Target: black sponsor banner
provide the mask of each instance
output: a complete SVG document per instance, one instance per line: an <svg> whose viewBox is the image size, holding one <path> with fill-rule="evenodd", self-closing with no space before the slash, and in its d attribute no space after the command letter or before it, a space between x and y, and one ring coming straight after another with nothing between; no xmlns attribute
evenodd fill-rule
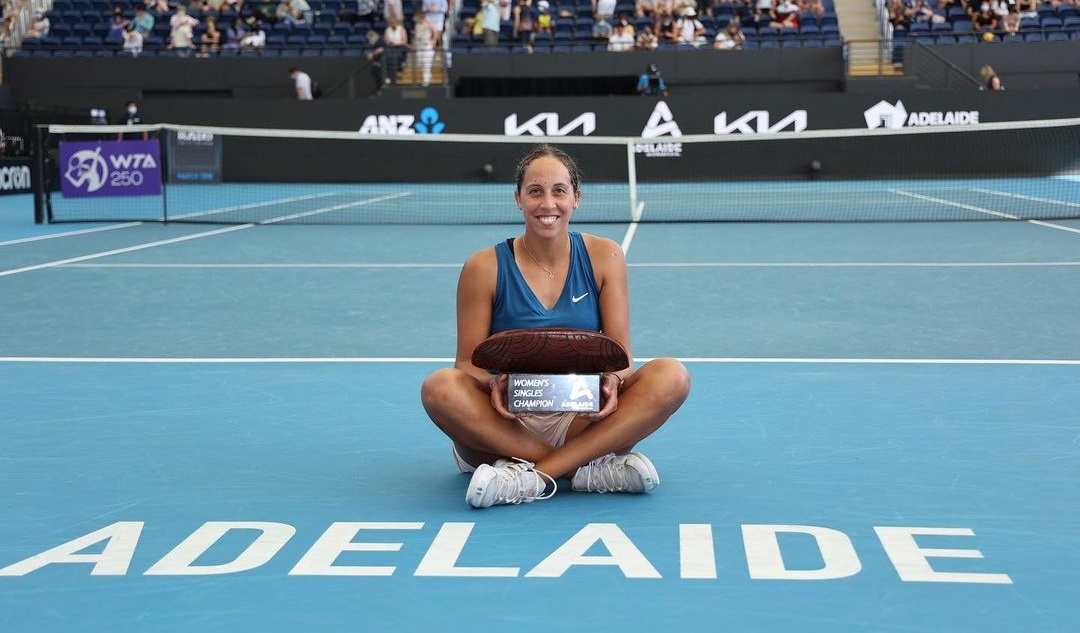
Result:
<svg viewBox="0 0 1080 633"><path fill-rule="evenodd" d="M758 134L781 131L886 128L964 125L994 122L1080 117L1080 90L1066 89L992 93L977 91L935 92L921 91L897 92L740 94L738 90L680 94L676 88L668 99L628 97L608 98L448 99L325 101L307 104L240 100L225 100L206 110L194 111L186 101L156 101L145 105L147 120L186 124L338 130L375 135L462 133L544 137L581 136L614 136L656 138L698 134Z"/></svg>
<svg viewBox="0 0 1080 633"><path fill-rule="evenodd" d="M5 158L0 158L0 195L5 195L29 193L32 191L32 171L33 163L30 158Z"/></svg>

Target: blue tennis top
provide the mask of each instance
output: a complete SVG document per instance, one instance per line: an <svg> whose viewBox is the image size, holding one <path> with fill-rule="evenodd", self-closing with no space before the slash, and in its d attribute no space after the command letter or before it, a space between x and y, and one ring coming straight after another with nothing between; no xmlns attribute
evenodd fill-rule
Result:
<svg viewBox="0 0 1080 633"><path fill-rule="evenodd" d="M599 293L590 258L580 233L570 232L571 255L568 279L554 307L548 310L535 295L525 280L515 260L512 248L513 238L495 245L498 265L497 283L490 334L512 329L529 328L562 327L596 331L601 331L598 297Z"/></svg>

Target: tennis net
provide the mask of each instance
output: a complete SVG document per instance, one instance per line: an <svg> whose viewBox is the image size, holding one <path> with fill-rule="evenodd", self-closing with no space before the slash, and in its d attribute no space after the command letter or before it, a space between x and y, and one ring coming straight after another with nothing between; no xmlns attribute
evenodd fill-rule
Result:
<svg viewBox="0 0 1080 633"><path fill-rule="evenodd" d="M519 158L538 142L552 142L574 155L584 172L583 198L574 220L582 223L762 221L938 221L1008 219L1060 219L1080 217L1080 119L969 126L646 138L582 137L515 137L447 134L369 135L347 132L229 128L168 125L126 126L47 126L36 139L46 158L40 198L49 222L140 221L235 223L428 224L513 223L521 220L512 198L514 170Z"/></svg>

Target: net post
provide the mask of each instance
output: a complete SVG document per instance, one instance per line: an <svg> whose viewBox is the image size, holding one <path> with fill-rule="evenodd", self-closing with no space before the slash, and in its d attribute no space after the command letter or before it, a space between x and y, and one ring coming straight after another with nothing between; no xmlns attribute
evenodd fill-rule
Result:
<svg viewBox="0 0 1080 633"><path fill-rule="evenodd" d="M46 222L45 203L45 156L46 152L45 141L45 125L36 125L33 137L33 144L34 168L31 173L34 204L34 224L42 224Z"/></svg>
<svg viewBox="0 0 1080 633"><path fill-rule="evenodd" d="M631 221L636 222L640 219L641 211L639 208L639 203L637 187L637 181L635 155L635 149L633 141L627 141L626 145L627 157L627 177L629 188L629 197Z"/></svg>
<svg viewBox="0 0 1080 633"><path fill-rule="evenodd" d="M157 139L160 149L160 154L162 157L162 163L160 170L160 176L162 180L162 223L167 225L169 221L168 208L168 196L169 192L168 185L170 179L168 176L168 161L173 160L171 154L168 149L169 143L168 144L169 135L173 133L170 129L163 126L159 130Z"/></svg>

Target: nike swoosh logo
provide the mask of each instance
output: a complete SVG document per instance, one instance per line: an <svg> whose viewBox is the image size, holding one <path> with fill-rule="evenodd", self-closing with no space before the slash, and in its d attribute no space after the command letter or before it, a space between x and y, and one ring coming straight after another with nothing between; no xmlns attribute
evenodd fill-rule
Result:
<svg viewBox="0 0 1080 633"><path fill-rule="evenodd" d="M588 291L587 293L584 294L580 296L575 296L571 298L572 303L576 303L580 301L589 295Z"/></svg>

